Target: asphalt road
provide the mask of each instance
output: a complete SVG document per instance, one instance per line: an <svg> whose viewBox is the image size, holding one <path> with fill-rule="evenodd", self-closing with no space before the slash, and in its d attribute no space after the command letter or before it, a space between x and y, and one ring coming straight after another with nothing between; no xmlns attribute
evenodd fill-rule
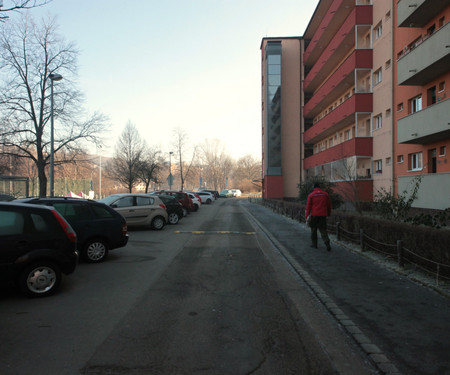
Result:
<svg viewBox="0 0 450 375"><path fill-rule="evenodd" d="M74 274L64 279L61 291L57 295L43 299L30 300L4 289L0 298L0 330L2 339L0 349L0 374L234 374L372 374L376 372L360 349L338 325L331 315L317 299L253 221L238 199L222 199L185 218L176 226L167 226L163 231L131 230L128 247L112 251L106 263L92 265L81 263Z"/></svg>

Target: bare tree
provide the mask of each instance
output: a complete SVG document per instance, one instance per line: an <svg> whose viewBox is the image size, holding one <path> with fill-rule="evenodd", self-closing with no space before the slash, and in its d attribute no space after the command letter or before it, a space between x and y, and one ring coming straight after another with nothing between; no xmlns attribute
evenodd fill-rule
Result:
<svg viewBox="0 0 450 375"><path fill-rule="evenodd" d="M218 138L213 140L206 140L201 146L201 158L203 166L203 176L209 186L216 190L221 190L226 184L226 179L231 175L233 167L233 160L226 152L225 147Z"/></svg>
<svg viewBox="0 0 450 375"><path fill-rule="evenodd" d="M82 109L83 95L76 88L75 80L76 76L78 52L72 43L67 43L57 33L57 28L53 20L42 21L39 25L29 18L24 17L16 23L10 22L3 26L0 37L0 117L0 145L4 146L1 153L21 158L31 159L36 166L39 180L39 196L46 196L47 190L46 166L49 164L51 156L51 138L50 134L51 112L51 75L56 73L65 77L61 82L55 82L53 115L60 125L55 127L54 148L55 164L73 162L83 151L84 141L100 143L99 136L106 126L106 118L101 114L86 115ZM71 155L67 160L64 155ZM55 157L58 152L60 157Z"/></svg>
<svg viewBox="0 0 450 375"><path fill-rule="evenodd" d="M145 144L141 138L135 125L129 121L126 126L116 144L114 156L107 165L106 168L109 177L114 178L126 187L129 193L131 193L134 186L140 181L139 170L144 152L145 148Z"/></svg>
<svg viewBox="0 0 450 375"><path fill-rule="evenodd" d="M254 186L253 181L261 179L261 161L257 159L250 155L245 155L237 161L235 170L233 176L234 174L235 185L240 187L241 191L242 190L248 191Z"/></svg>
<svg viewBox="0 0 450 375"><path fill-rule="evenodd" d="M145 187L145 192L147 193L151 182L159 183L159 178L158 180L159 173L162 168L164 164L164 159L162 158L161 151L152 149L146 146L143 151L142 158L139 162L138 171L137 171L140 182L144 183Z"/></svg>
<svg viewBox="0 0 450 375"><path fill-rule="evenodd" d="M181 190L183 190L186 178L188 177L195 159L197 150L197 146L191 147L189 145L189 140L188 133L179 127L173 130L174 140L173 145L176 151L174 153L175 157L178 162L178 164L181 182ZM184 160L189 158L188 154L192 149L192 153L190 156L190 162L186 163Z"/></svg>
<svg viewBox="0 0 450 375"><path fill-rule="evenodd" d="M42 6L52 1L53 0L40 0L42 1L34 0L11 0L9 1L5 1L6 5L3 7L3 1L0 1L0 22L4 22L8 17L8 13L11 12L29 9L37 7Z"/></svg>

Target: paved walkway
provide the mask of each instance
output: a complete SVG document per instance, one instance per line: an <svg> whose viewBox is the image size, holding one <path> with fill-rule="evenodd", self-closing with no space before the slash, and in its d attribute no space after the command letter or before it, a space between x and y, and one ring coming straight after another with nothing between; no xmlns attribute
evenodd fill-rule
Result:
<svg viewBox="0 0 450 375"><path fill-rule="evenodd" d="M450 374L450 298L415 282L338 243L332 237L332 252L327 252L319 234L319 249L310 248L310 232L308 227L291 219L277 214L265 207L242 200L242 206L251 213L275 244L293 264L298 263L297 269L308 283L321 301L326 305L338 321L366 352L371 360L376 363L381 373L413 375L418 374Z"/></svg>

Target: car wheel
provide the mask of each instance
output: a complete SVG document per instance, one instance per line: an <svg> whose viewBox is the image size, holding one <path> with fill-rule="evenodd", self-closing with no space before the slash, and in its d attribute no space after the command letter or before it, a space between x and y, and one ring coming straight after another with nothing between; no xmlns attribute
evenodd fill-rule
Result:
<svg viewBox="0 0 450 375"><path fill-rule="evenodd" d="M103 240L99 239L94 239L88 241L85 245L82 253L83 259L90 263L97 263L103 261L107 257L108 253L108 249L107 245Z"/></svg>
<svg viewBox="0 0 450 375"><path fill-rule="evenodd" d="M61 282L61 272L59 266L55 263L48 261L41 261L33 264L25 268L21 273L19 277L19 287L24 294L30 297L44 297L53 294L58 288Z"/></svg>
<svg viewBox="0 0 450 375"><path fill-rule="evenodd" d="M188 214L188 210L187 209L183 207L183 217L186 217Z"/></svg>
<svg viewBox="0 0 450 375"><path fill-rule="evenodd" d="M199 208L199 206L200 205L196 204L194 206L194 212L197 212Z"/></svg>
<svg viewBox="0 0 450 375"><path fill-rule="evenodd" d="M208 198L206 202L207 204L211 204L212 203L211 199Z"/></svg>
<svg viewBox="0 0 450 375"><path fill-rule="evenodd" d="M168 215L168 219L169 223L173 225L178 223L179 222L179 218L177 213L173 212Z"/></svg>
<svg viewBox="0 0 450 375"><path fill-rule="evenodd" d="M165 222L164 218L160 216L157 216L152 220L151 227L156 230L160 230L164 228Z"/></svg>

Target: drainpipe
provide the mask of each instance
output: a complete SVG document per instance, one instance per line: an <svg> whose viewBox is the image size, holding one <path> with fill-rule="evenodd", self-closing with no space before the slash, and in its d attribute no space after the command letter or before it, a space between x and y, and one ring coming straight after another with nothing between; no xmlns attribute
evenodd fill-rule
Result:
<svg viewBox="0 0 450 375"><path fill-rule="evenodd" d="M391 55L392 60L391 79L392 84L391 97L391 118L392 124L391 154L392 156L391 161L392 165L391 170L391 191L392 195L396 195L395 188L395 167L396 163L395 154L395 141L394 128L397 124L395 117L396 110L395 103L395 81L394 66L397 67L397 65L395 62L395 39L394 35L395 25L395 20L394 16L398 13L395 11L394 13L394 0L391 0L391 15L392 13L391 22L392 23L391 30L391 45L392 51Z"/></svg>

